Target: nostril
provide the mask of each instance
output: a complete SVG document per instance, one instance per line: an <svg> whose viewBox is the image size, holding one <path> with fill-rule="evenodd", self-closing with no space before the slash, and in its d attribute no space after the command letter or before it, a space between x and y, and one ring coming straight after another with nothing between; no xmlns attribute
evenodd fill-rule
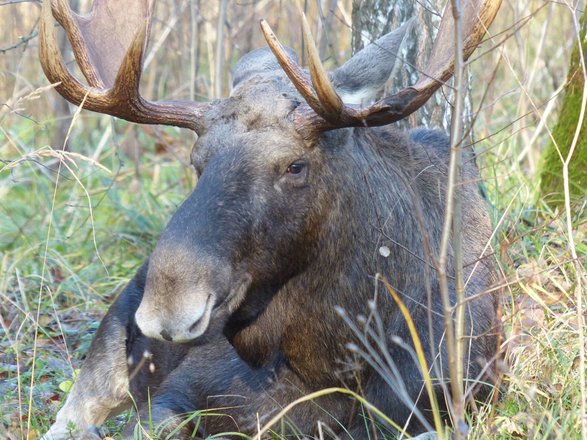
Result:
<svg viewBox="0 0 587 440"><path fill-rule="evenodd" d="M165 330L161 330L160 334L163 339L167 341L172 342L173 339L171 335L168 331L164 329Z"/></svg>
<svg viewBox="0 0 587 440"><path fill-rule="evenodd" d="M188 331L193 334L194 333L200 334L207 328L210 317L210 314L214 304L214 296L210 294L207 299L204 308L199 317L195 322L193 322Z"/></svg>
<svg viewBox="0 0 587 440"><path fill-rule="evenodd" d="M197 331L197 328L200 324L202 320L200 317L198 320L197 320L190 326L189 331L191 333Z"/></svg>

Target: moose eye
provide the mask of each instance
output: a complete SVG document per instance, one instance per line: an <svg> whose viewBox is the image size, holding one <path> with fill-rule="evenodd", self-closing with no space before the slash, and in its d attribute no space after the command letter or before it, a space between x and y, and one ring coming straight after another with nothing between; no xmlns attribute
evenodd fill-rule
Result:
<svg viewBox="0 0 587 440"><path fill-rule="evenodd" d="M293 162L293 163L289 165L286 171L289 174L300 174L304 169L306 165L304 162Z"/></svg>

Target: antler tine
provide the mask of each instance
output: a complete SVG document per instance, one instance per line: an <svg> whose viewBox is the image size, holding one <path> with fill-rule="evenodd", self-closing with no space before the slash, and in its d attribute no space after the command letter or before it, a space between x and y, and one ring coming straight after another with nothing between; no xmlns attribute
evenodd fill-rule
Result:
<svg viewBox="0 0 587 440"><path fill-rule="evenodd" d="M51 6L48 1L44 1L42 7L42 11L39 34L40 38L40 45L39 50L41 63L46 76L51 83L60 83L57 87L58 91L69 101L78 104L82 102L85 96L90 94L91 89L77 80L68 70L63 63L52 26L51 13Z"/></svg>
<svg viewBox="0 0 587 440"><path fill-rule="evenodd" d="M99 76L91 62L86 43L79 28L78 23L79 16L73 12L67 0L56 0L56 3L51 4L51 9L53 14L56 19L67 31L67 35L75 54L76 59L81 70L91 87L103 88L105 85Z"/></svg>
<svg viewBox="0 0 587 440"><path fill-rule="evenodd" d="M365 110L365 121L369 126L384 125L402 119L418 109L453 75L456 54L454 44L454 20L450 9L446 7L427 66L422 70L423 74L416 84L376 103L370 108ZM465 5L462 16L463 30L463 59L467 60L479 44L493 20L501 4L501 0L468 0Z"/></svg>
<svg viewBox="0 0 587 440"><path fill-rule="evenodd" d="M424 90L434 84L447 81L453 75L455 58L454 49L454 18L447 5L445 13L441 22L427 66L423 70L424 75L416 84L415 88ZM461 17L463 33L463 60L468 59L480 42L489 26L493 20L501 4L501 0L468 0Z"/></svg>
<svg viewBox="0 0 587 440"><path fill-rule="evenodd" d="M312 83L316 92L323 111L322 116L329 121L335 123L343 116L344 104L332 85L319 57L317 48L304 12L300 10L302 21L302 30L305 43Z"/></svg>
<svg viewBox="0 0 587 440"><path fill-rule="evenodd" d="M318 114L322 114L322 108L314 90L312 86L305 76L303 71L289 56L265 19L261 19L260 22L261 29L268 45L278 61L281 67L310 107Z"/></svg>
<svg viewBox="0 0 587 440"><path fill-rule="evenodd" d="M89 16L80 16L73 13L65 0L44 0L40 28L40 58L43 69L50 82L58 83L56 90L69 101L77 105L84 103L84 107L90 110L122 118L132 122L168 125L188 128L199 133L204 127L201 118L210 105L186 101L168 101L152 102L145 99L139 94L139 86L142 69L142 60L149 28L151 9L150 0L129 0L125 5L130 9L135 9L129 14L125 14L125 19L132 16L130 29L121 29L122 22L110 23L117 6L114 0L96 0ZM91 88L82 84L68 71L62 59L56 40L51 11L64 27L68 35L78 63Z"/></svg>
<svg viewBox="0 0 587 440"><path fill-rule="evenodd" d="M139 91L139 87L142 70L143 52L144 42L146 35L146 27L141 27L138 32L135 39L129 48L127 53L118 71L112 87L112 92L114 96L120 97L124 96L132 102L133 98L140 98Z"/></svg>
<svg viewBox="0 0 587 440"><path fill-rule="evenodd" d="M312 84L307 79L302 69L289 56L265 20L261 19L260 23L263 34L270 48L284 71L310 108L299 107L296 117L300 132L306 137L310 138L315 131L324 131L343 126L352 126L359 114L356 110L344 105L334 90L320 61L316 49L313 54L309 54ZM308 47L314 44L307 22L304 32Z"/></svg>
<svg viewBox="0 0 587 440"><path fill-rule="evenodd" d="M285 53L281 55L276 48L281 47L274 35L263 28L266 40L286 72L311 109L299 105L295 116L298 129L305 137L311 137L313 133L351 126L371 126L386 125L404 118L419 108L453 75L455 59L453 36L454 21L451 12L447 9L444 14L427 67L422 69L423 75L415 85L404 89L367 107L362 108L343 103L331 84L319 58L306 18L302 12L302 23L309 61L313 90L304 77L300 68L293 63ZM481 41L487 29L494 19L502 0L467 0L462 16L463 24L463 58L467 60ZM263 21L262 26L269 27ZM290 74L291 69L296 73Z"/></svg>

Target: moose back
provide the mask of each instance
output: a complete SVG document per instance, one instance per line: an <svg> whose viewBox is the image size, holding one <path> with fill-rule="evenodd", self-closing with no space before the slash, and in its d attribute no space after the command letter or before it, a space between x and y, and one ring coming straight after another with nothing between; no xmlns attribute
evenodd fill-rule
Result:
<svg viewBox="0 0 587 440"><path fill-rule="evenodd" d="M431 430L430 405L405 318L375 274L382 274L402 299L418 329L439 396L446 388L448 372L439 282L435 268L445 211L450 144L445 135L429 130L396 131L390 124L418 109L452 74L454 59L450 10L443 19L425 76L413 86L368 106L377 97L395 64L407 25L371 44L339 68L327 74L317 58L305 26L310 73L299 67L292 52L282 47L264 21L262 27L270 48L258 49L244 56L236 65L230 97L209 103L175 101L151 102L140 96L138 89L151 12L148 0L128 0L123 11L114 0L96 0L88 17L79 17L62 1L43 3L40 56L46 75L64 97L89 109L141 123L164 124L190 128L199 134L190 158L199 180L193 192L178 209L159 238L154 251L108 311L94 339L80 373L46 438L55 439L92 435L106 419L135 403L139 411L126 434L131 435L135 426L160 426L163 432L188 437L200 415L198 436L236 431L251 434L291 401L325 387L342 386L357 391L411 434ZM464 367L468 390L483 379L496 350L494 297L488 292L494 280L494 266L483 254L492 231L483 199L477 188L478 173L470 159L463 165L463 253L468 301L466 307L467 354ZM303 435L316 435L319 420L339 436L368 438L374 426L392 429L346 396L332 394L294 407L286 416L287 426ZM496 13L499 1L470 1L463 13L464 57L469 57ZM53 16L65 27L87 85L74 78L64 65L55 42ZM454 302L453 253L448 252L449 289ZM182 426L182 415L204 411ZM213 408L215 415L206 416L205 410Z"/></svg>

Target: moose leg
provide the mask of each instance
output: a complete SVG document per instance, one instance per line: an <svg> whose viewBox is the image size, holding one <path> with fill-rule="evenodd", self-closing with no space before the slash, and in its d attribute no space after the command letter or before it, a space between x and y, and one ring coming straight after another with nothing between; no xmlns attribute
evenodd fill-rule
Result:
<svg viewBox="0 0 587 440"><path fill-rule="evenodd" d="M63 406L57 415L56 420L44 438L50 440L70 438L96 438L97 426L101 424L109 417L125 409L130 404L128 367L127 362L128 354L133 352L133 346L146 337L128 334L133 333L133 316L141 300L146 270L146 263L115 301L102 321L94 338L80 372Z"/></svg>
<svg viewBox="0 0 587 440"><path fill-rule="evenodd" d="M252 368L241 359L233 347L220 332L215 332L215 338L201 345L192 347L177 367L173 369L151 396L150 406L139 407L139 418L142 429L162 437L174 431L173 438L191 438L194 425L198 424L198 435L205 437L209 435L236 432L253 435L283 408L295 400L327 386L304 382L291 368L287 361L279 357L268 367ZM370 439L380 428L388 432L393 432L390 426L383 424L377 429L378 419L369 420L369 415L361 410L357 401L335 393L296 406L286 414L285 420L302 436L316 436L319 421L334 431L339 438ZM413 434L424 433L430 424L420 423L412 413L416 403L424 413L425 418L430 417L426 395L420 392L423 385L417 366L408 353L399 351L395 353L397 363L406 366L400 371L403 384L402 391L394 390L380 377L374 374L363 384L362 392L367 400L385 413L401 427L408 422L408 431ZM181 422L196 411L201 411L201 415L193 415L192 423L175 432ZM406 403L396 392L405 393L414 404ZM134 426L127 431L127 435L132 438ZM213 410L214 415L206 415L206 410ZM273 429L279 429L282 425L278 423ZM347 428L341 431L341 424Z"/></svg>
<svg viewBox="0 0 587 440"><path fill-rule="evenodd" d="M198 415L179 432L175 432L173 438L189 438L193 433L193 427L198 421L199 435L203 437L230 432L238 432L253 435L283 408L295 400L327 385L321 386L305 382L294 372L286 361L278 357L270 367L252 368L242 360L229 342L219 334L215 339L200 346L192 347L179 366L171 372L152 396L149 407L140 408L140 420L144 428L153 429L153 433L162 437L175 430L184 418L198 410L202 411L202 418ZM276 424L273 429L290 424L300 436L316 436L319 422L333 430L338 438L369 439L381 428L389 433L393 432L391 427L362 411L357 401L335 393L296 406L285 415L286 425ZM373 375L364 383L362 391L366 399L381 410L402 427L409 419L408 431L413 434L424 433L429 425L422 425L412 413L415 403L424 411L424 417L430 417L425 393L421 396L422 380L417 367L407 352L397 352L397 363L407 366L401 369L403 391L414 405L404 402L380 376ZM204 415L207 409L213 409L214 415Z"/></svg>
<svg viewBox="0 0 587 440"><path fill-rule="evenodd" d="M316 390L304 384L283 359L276 359L271 366L253 369L244 362L226 339L220 335L216 339L198 347L192 347L180 365L168 375L150 401L150 407L139 408L140 421L143 429L152 430L155 435L165 436L178 427L178 422L197 410L203 411L201 421L198 415L192 419L195 425L199 420L199 435L203 437L214 434L230 432L255 433L258 426L263 426L285 406L294 400ZM288 413L286 419L302 434L311 435L316 432L316 421L321 420L335 427L348 413L352 405L350 399L341 399L339 395L330 395L306 404L301 404ZM182 432L174 434L174 438L187 438L193 434L193 425L184 427ZM136 427L130 427L126 434L131 437ZM207 409L213 410L214 415L204 415ZM159 432L157 426L165 428Z"/></svg>

